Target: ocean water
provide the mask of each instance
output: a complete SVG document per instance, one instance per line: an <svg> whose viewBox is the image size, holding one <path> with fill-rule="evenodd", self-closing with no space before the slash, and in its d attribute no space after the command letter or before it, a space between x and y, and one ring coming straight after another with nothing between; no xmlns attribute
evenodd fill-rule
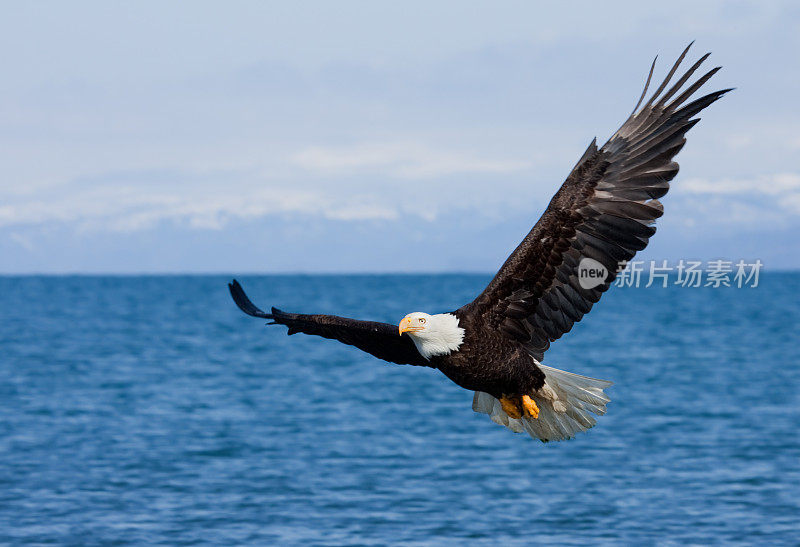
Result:
<svg viewBox="0 0 800 547"><path fill-rule="evenodd" d="M575 330L554 344L544 360L549 365L614 381L609 410L594 429L568 442L544 444L500 427L470 409L472 396L434 370L388 364L335 342L301 335L287 337L283 329L240 314L227 294L226 276L67 277L1 277L0 293L0 541L90 545L95 544L453 544L799 544L800 535L800 274L766 273L756 289L613 288ZM244 276L239 279L257 304L293 311L329 313L396 322L409 311L448 311L473 298L490 278L479 275L432 276Z"/></svg>

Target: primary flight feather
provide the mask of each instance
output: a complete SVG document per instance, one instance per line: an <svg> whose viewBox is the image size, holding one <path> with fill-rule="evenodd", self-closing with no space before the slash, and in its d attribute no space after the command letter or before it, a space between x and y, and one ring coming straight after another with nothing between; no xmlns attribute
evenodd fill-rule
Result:
<svg viewBox="0 0 800 547"><path fill-rule="evenodd" d="M654 222L664 211L658 199L666 194L679 166L672 160L685 143L685 134L700 120L693 117L731 89L717 91L687 102L720 68L714 68L681 90L709 54L704 55L669 88L669 84L692 44L682 53L660 86L644 104L656 61L651 66L645 87L631 115L600 150L593 140L536 224L505 262L490 283L475 300L448 314L410 313L397 325L332 316L286 313L273 307L269 314L254 306L235 279L229 286L232 297L243 313L287 326L289 335L300 332L337 340L389 362L437 368L462 388L474 391L473 410L489 414L494 422L545 441L567 439L596 425L594 415L603 415L609 399L603 391L611 382L573 374L541 364L549 344L571 330L614 281L620 266L645 247L655 231ZM588 258L603 266L605 274L595 287L587 288L579 280L579 264Z"/></svg>

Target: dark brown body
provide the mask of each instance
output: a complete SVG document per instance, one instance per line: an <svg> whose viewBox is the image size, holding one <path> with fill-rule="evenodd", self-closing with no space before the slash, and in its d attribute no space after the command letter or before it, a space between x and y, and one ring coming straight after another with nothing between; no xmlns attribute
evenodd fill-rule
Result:
<svg viewBox="0 0 800 547"><path fill-rule="evenodd" d="M459 326L465 329L464 341L457 351L448 355L431 358L430 363L437 368L458 385L469 390L486 392L497 398L507 395L519 396L534 392L543 386L545 375L522 344L512 340L499 332L476 328L470 324L469 318L459 317Z"/></svg>

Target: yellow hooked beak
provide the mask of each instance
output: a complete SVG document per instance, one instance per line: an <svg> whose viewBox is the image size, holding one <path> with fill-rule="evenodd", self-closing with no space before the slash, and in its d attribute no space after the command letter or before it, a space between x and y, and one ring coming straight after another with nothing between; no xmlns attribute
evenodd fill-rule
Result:
<svg viewBox="0 0 800 547"><path fill-rule="evenodd" d="M405 317L399 324L399 334L401 335L406 332L417 332L423 329L415 324L411 318Z"/></svg>

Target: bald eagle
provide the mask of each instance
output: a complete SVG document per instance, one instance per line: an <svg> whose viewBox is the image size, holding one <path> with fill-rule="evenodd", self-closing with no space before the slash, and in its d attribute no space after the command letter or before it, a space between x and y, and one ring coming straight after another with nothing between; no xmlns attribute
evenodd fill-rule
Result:
<svg viewBox="0 0 800 547"><path fill-rule="evenodd" d="M244 313L288 327L288 334L303 333L338 340L388 362L436 368L461 387L474 392L473 411L489 414L492 420L516 432L525 432L543 441L565 440L596 425L594 415L604 415L609 399L603 391L612 383L543 366L544 352L591 309L613 282L622 265L646 246L664 209L658 199L665 195L679 167L672 159L685 144L685 134L700 120L693 117L732 89L717 91L687 102L721 67L714 68L680 91L709 54L702 56L671 87L667 87L692 44L681 53L662 83L643 105L655 67L654 59L642 93L630 116L601 149L594 139L548 205L543 215L476 299L451 313L409 313L397 325L332 316L289 313L273 308L269 314L254 306L235 279L228 286L235 302ZM602 277L588 284L578 270L588 261Z"/></svg>

